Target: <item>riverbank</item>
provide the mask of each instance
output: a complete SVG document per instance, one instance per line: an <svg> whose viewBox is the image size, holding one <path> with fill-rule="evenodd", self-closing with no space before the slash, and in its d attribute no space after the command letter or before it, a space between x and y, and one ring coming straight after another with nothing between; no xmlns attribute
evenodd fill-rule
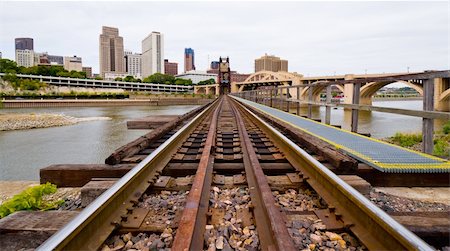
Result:
<svg viewBox="0 0 450 251"><path fill-rule="evenodd" d="M0 131L21 130L26 129L43 128L61 126L72 125L81 122L91 121L98 120L109 120L112 118L106 117L93 117L77 118L60 114L34 114L0 114Z"/></svg>
<svg viewBox="0 0 450 251"><path fill-rule="evenodd" d="M24 108L47 107L89 107L112 106L157 106L180 105L202 105L207 103L211 101L211 99L203 98L164 97L163 97L157 97L159 98L139 99L126 99L122 100L114 99L98 99L94 100L78 99L45 100L0 100L0 108Z"/></svg>

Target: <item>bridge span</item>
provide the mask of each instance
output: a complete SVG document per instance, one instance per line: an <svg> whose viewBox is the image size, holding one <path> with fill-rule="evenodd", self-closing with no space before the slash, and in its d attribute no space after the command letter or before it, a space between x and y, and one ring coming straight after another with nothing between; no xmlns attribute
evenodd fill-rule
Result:
<svg viewBox="0 0 450 251"><path fill-rule="evenodd" d="M321 92L328 86L334 86L340 90L344 95L344 104L355 104L356 95L358 100L357 104L366 105L372 105L372 96L381 88L385 86L396 82L400 82L416 90L422 96L428 95L434 99L434 105L433 110L446 112L450 112L450 71L435 71L408 73L357 74L351 74L331 76L326 76L306 77L297 73L261 71L255 73L250 76L243 82L235 82L231 84L231 92L234 93L253 90L263 89L286 86L296 86L300 87L300 93L291 88L286 95L290 98L311 101L309 95L313 101L319 101ZM194 86L194 93L207 93L216 94L214 88L219 85L212 85L208 86ZM432 85L432 89L426 93L424 91L424 84L427 79L431 79Z"/></svg>

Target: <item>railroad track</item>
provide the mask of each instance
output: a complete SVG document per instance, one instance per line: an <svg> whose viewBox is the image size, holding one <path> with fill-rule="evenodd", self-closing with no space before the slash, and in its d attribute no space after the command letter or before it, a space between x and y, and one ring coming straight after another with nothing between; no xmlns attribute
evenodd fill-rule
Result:
<svg viewBox="0 0 450 251"><path fill-rule="evenodd" d="M140 248L136 244L178 250L298 250L323 246L339 249L348 248L378 250L432 250L427 244L395 221L299 147L233 99L225 96L215 101L186 124L168 133L170 137L156 149L147 150L137 155L142 161L87 207L69 223L40 246L38 250L91 250L123 245L123 248Z"/></svg>

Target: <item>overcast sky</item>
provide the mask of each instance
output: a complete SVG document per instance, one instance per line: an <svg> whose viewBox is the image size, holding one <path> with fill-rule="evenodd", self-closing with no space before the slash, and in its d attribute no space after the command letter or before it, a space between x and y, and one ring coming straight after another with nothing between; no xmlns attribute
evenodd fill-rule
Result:
<svg viewBox="0 0 450 251"><path fill-rule="evenodd" d="M186 46L195 49L197 70L205 70L208 66L208 54L210 60L217 60L219 56L229 56L232 70L244 73L254 72L254 59L268 53L289 60L289 70L309 76L354 73L403 72L410 66L410 71L450 69L449 56L449 1L435 2L239 2L7 2L0 0L0 50L5 58L14 59L14 37L33 37L35 51L64 56L74 55L81 56L84 66L91 66L98 73L99 34L103 25L117 27L124 40L124 48L141 53L141 41L152 31L162 32L165 37L165 58L179 63L179 73L184 69L183 53Z"/></svg>

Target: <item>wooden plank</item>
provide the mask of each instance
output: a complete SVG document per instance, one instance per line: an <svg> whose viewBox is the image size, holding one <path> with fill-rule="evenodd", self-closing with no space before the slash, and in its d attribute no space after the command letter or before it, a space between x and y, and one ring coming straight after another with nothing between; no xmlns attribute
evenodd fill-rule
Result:
<svg viewBox="0 0 450 251"><path fill-rule="evenodd" d="M0 220L0 249L5 250L35 249L47 239L76 216L80 212L74 211L21 211L10 215Z"/></svg>
<svg viewBox="0 0 450 251"><path fill-rule="evenodd" d="M178 116L176 115L156 115L154 116L149 116L142 118L127 121L127 128L130 129L155 129L161 126L178 118Z"/></svg>
<svg viewBox="0 0 450 251"><path fill-rule="evenodd" d="M318 102L298 101L292 98L291 102L298 102L301 104L308 104L310 103L314 105L332 107L340 107L368 111L375 111L380 112L397 114L416 117L428 118L448 120L450 119L450 113L448 112L428 111L412 110L396 108L382 107L366 105L359 105L339 103L333 103L329 104Z"/></svg>
<svg viewBox="0 0 450 251"><path fill-rule="evenodd" d="M120 178L135 166L132 164L106 165L108 164L56 164L58 165L53 165L40 169L40 183L43 184L47 182L50 182L57 185L59 187L79 187L83 186L89 182L93 178Z"/></svg>
<svg viewBox="0 0 450 251"><path fill-rule="evenodd" d="M330 106L326 106L325 121L326 124L330 125L331 121L331 108ZM331 92L332 86L330 85L326 87L326 103L329 104L331 103ZM301 104L297 104L298 107Z"/></svg>
<svg viewBox="0 0 450 251"><path fill-rule="evenodd" d="M422 151L429 154L433 154L434 143L433 139L434 127L434 122L432 118L422 118L422 143L423 141L422 147ZM434 79L428 79L423 82L423 111L430 111L434 110Z"/></svg>
<svg viewBox="0 0 450 251"><path fill-rule="evenodd" d="M355 109L352 109L351 118L351 131L356 133L358 130L358 126L359 110ZM353 87L353 94L352 103L356 105L358 105L360 101L360 93L361 83L355 83Z"/></svg>

